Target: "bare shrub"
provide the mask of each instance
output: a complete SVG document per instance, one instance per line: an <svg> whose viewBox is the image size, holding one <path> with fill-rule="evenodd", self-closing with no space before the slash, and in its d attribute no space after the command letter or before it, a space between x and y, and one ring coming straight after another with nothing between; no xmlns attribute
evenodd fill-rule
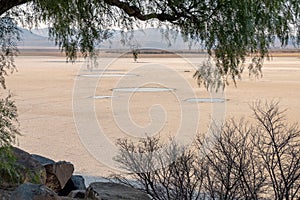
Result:
<svg viewBox="0 0 300 200"><path fill-rule="evenodd" d="M200 152L201 151L205 161L205 178L204 185L205 193L209 194L209 199L223 200L252 199L259 199L263 192L263 188L265 183L265 177L262 166L255 156L254 151L254 147L252 140L253 135L252 132L253 128L250 126L243 120L238 123L231 119L224 124L221 128L215 128L212 132L212 136L206 139L202 136L198 136L197 141Z"/></svg>
<svg viewBox="0 0 300 200"><path fill-rule="evenodd" d="M256 130L257 140L255 141L257 153L264 166L268 178L268 182L270 190L273 190L272 199L279 200L291 200L300 198L300 131L297 124L289 124L285 117L285 110L280 110L278 102L265 103L257 102L252 107L254 114L254 116L258 123Z"/></svg>
<svg viewBox="0 0 300 200"><path fill-rule="evenodd" d="M204 176L201 166L201 162L193 151L177 144L173 141L170 141L169 145L165 144L160 144L159 138L151 137L141 140L136 144L126 139L117 141L120 149L120 154L114 159L119 163L121 168L128 170L130 173L126 176L115 176L114 179L124 184L141 189L150 195L154 200L179 199L199 199L203 194L200 193Z"/></svg>
<svg viewBox="0 0 300 200"><path fill-rule="evenodd" d="M277 102L265 103L257 102L252 106L255 122L251 124L245 120L236 121L232 119L224 123L221 127L212 129L210 135L198 135L193 146L189 147L180 146L173 141L168 144L162 144L159 139L155 137L144 139L137 143L124 139L118 141L120 152L115 159L121 168L127 170L128 174L114 176L114 180L140 189L146 192L154 199L160 200L183 199L224 200L258 200L262 199L289 200L300 199L300 131L297 125L289 124L284 117L285 111L280 110Z"/></svg>

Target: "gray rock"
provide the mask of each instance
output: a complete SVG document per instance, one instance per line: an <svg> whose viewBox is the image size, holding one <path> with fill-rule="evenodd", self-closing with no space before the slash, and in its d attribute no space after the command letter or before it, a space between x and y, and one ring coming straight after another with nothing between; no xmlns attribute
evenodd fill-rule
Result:
<svg viewBox="0 0 300 200"><path fill-rule="evenodd" d="M54 192L50 189L44 185L33 184L29 183L27 183L20 185L12 194L10 200L58 200L60 199L55 192Z"/></svg>
<svg viewBox="0 0 300 200"><path fill-rule="evenodd" d="M85 195L86 191L84 190L74 190L70 192L68 196L68 197L75 198L84 199L85 197Z"/></svg>
<svg viewBox="0 0 300 200"><path fill-rule="evenodd" d="M46 172L43 166L35 159L28 153L18 148L14 147L14 153L16 156L17 160L17 164L22 166L21 173L23 173L25 180L24 178L24 182L29 182L43 184L46 182Z"/></svg>
<svg viewBox="0 0 300 200"><path fill-rule="evenodd" d="M83 190L85 191L86 189L85 182L83 177L79 175L73 175L68 181L62 190L61 190L57 193L61 196L67 196L71 191L76 190Z"/></svg>
<svg viewBox="0 0 300 200"><path fill-rule="evenodd" d="M43 166L47 164L52 164L56 162L53 160L40 155L35 154L31 154L33 158L40 162Z"/></svg>
<svg viewBox="0 0 300 200"><path fill-rule="evenodd" d="M14 181L12 181L10 177L5 175L1 176L1 181L0 188L4 189L11 188L15 188L19 185L26 182L30 182L34 183L43 184L46 182L46 171L44 167L35 159L28 153L18 148L14 147L13 146L12 151L16 158L16 162L14 167L15 171L19 174L20 178L19 178L18 182Z"/></svg>
<svg viewBox="0 0 300 200"><path fill-rule="evenodd" d="M150 200L150 198L144 193L138 190L121 184L113 183L95 182L90 185L87 190L86 193L85 199L92 200L121 200L119 199L126 200Z"/></svg>
<svg viewBox="0 0 300 200"><path fill-rule="evenodd" d="M9 200L11 196L11 195L13 192L14 191L0 189L0 200Z"/></svg>
<svg viewBox="0 0 300 200"><path fill-rule="evenodd" d="M76 190L86 190L86 188L85 181L83 177L79 175L73 175L71 178L72 181Z"/></svg>
<svg viewBox="0 0 300 200"><path fill-rule="evenodd" d="M53 191L58 192L63 189L73 174L74 168L73 164L64 161L60 161L60 162L53 163L51 164L47 164L44 166L46 170L47 177L46 182L46 186L52 189Z"/></svg>

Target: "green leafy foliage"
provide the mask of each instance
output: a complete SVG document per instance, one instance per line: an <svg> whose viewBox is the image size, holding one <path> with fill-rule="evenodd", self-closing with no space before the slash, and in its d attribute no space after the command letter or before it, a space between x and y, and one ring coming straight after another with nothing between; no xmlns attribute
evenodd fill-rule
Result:
<svg viewBox="0 0 300 200"><path fill-rule="evenodd" d="M0 147L7 147L16 142L16 136L20 134L18 128L16 124L18 123L17 118L18 114L17 113L17 109L13 100L10 100L11 96L9 96L4 99L0 99Z"/></svg>
<svg viewBox="0 0 300 200"><path fill-rule="evenodd" d="M56 44L60 47L62 51L66 52L66 56L72 61L76 59L78 51L84 56L93 56L95 52L94 51L96 46L105 39L109 38L112 33L108 28L113 25L113 21L117 20L113 16L113 12L101 1L94 1L90 0L84 1L77 0L71 1L60 0L56 1L37 1L32 4L34 16L37 21L45 21L51 24L49 31L49 37L54 40Z"/></svg>
<svg viewBox="0 0 300 200"><path fill-rule="evenodd" d="M210 91L217 91L221 88L224 89L226 84L228 84L228 82L223 80L222 77L217 68L211 60L209 60L207 61L202 63L198 69L194 74L193 77L197 79L197 82L200 87L203 84L206 89Z"/></svg>
<svg viewBox="0 0 300 200"><path fill-rule="evenodd" d="M5 188L5 187L9 187L9 186L21 183L22 179L20 171L22 171L18 165L16 163L16 158L14 154L13 153L11 146L7 146L3 147L0 147L0 175L1 177L0 181L0 185Z"/></svg>
<svg viewBox="0 0 300 200"><path fill-rule="evenodd" d="M18 52L17 47L17 41L20 40L20 31L17 27L13 19L8 16L3 16L5 17L0 17L0 49L1 47L0 56L0 83L4 89L5 87L6 89L5 82L5 76L8 75L8 71L12 73L12 72L16 70L16 67L14 63L14 56L16 56Z"/></svg>
<svg viewBox="0 0 300 200"><path fill-rule="evenodd" d="M18 116L16 107L10 96L0 100L0 176L1 174L0 184L18 183L21 181L20 172L17 168L15 155L13 154L11 145L16 142L16 136L20 134L18 128L17 123L18 125L17 116ZM3 180L6 183L2 183Z"/></svg>

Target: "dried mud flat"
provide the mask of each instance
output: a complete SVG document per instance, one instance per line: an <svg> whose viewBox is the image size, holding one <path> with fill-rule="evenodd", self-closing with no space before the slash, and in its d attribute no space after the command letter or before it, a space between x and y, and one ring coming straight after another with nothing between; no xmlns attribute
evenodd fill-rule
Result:
<svg viewBox="0 0 300 200"><path fill-rule="evenodd" d="M122 87L122 77L117 76L98 78L97 85L91 85L91 79L86 78L86 89L90 90L94 86L94 93L89 95L83 91L81 98L90 100L94 107L94 115L107 139L113 144L118 137L128 137L120 128L116 120L122 120L125 111L129 111L130 115L129 119L139 128L148 126L151 121L151 109L153 105L161 105L167 118L164 119L163 125L159 131L160 136L174 135L180 127L182 116L193 118L187 114L183 115L181 108L193 109L197 107L199 120L197 131L202 133L207 131L212 115L221 115L217 117L234 118L240 118L252 115L248 105L257 100L278 100L283 108L287 108L287 118L292 122L300 122L300 54L279 54L270 61L265 61L263 69L263 77L258 79L249 78L246 70L243 76L243 80L237 82L237 88L231 83L224 92L222 98L227 100L221 104L184 102L184 99L193 98L187 93L182 93L183 96L176 96L176 88L181 86L181 82L170 82L164 85L163 80L167 80L171 75L160 73L147 73L153 76L145 78L145 83L136 87L157 87L168 86L174 88L173 92L146 93L138 92L131 95L127 104L113 104L110 95L114 98L121 98L129 94L121 93L113 93L112 88ZM80 61L73 64L65 62L65 58L56 56L20 56L15 59L18 67L18 72L11 75L7 78L7 85L15 100L18 107L20 128L23 135L19 137L19 146L29 152L46 156L55 160L67 160L74 163L76 172L81 174L95 176L106 176L115 170L96 160L84 146L76 128L77 123L74 119L74 109L88 120L90 116L83 108L74 108L74 90L78 80L78 74L91 73L85 66L84 62ZM138 63L134 63L132 58L117 58L102 68L96 69L93 73L107 73L135 73L139 69L145 69L157 66L171 70L189 84L189 87L198 98L207 98L212 96L203 87L199 88L192 76L195 70L196 63L202 62L203 58L164 57L160 58L141 57ZM126 77L126 84L133 85L138 82L134 78L141 78L140 74L136 77ZM94 95L99 96L105 96L108 98L90 98ZM106 63L105 59L100 58L98 63ZM128 110L122 110L123 106L128 106ZM141 137L133 134L129 137ZM190 138L194 135L187 133ZM219 113L214 111L220 109Z"/></svg>

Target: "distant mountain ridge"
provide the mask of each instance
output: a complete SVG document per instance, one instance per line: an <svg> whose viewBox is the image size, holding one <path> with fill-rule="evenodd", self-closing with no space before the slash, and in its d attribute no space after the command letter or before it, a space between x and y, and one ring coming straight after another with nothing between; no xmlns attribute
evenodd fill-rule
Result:
<svg viewBox="0 0 300 200"><path fill-rule="evenodd" d="M121 41L123 39L122 35L120 31L114 31L113 35L110 39L105 41L98 46L101 49L130 49L131 45L133 45L139 48L146 48L169 49L189 49L189 44L183 40L180 35L175 39L170 36L169 41L166 39L164 37L158 29L151 28L149 29L145 29L142 31L138 30L134 32L134 39L127 43L127 45L123 45ZM48 34L49 32L47 28L42 29L31 29L33 30L22 29L21 38L22 39L18 44L20 48L55 48L54 41L50 41L48 38Z"/></svg>
<svg viewBox="0 0 300 200"><path fill-rule="evenodd" d="M133 46L140 48L147 48L168 49L172 49L172 50L176 49L185 50L189 49L189 43L184 41L180 34L177 35L177 37L173 37L175 33L175 32L170 31L170 34L167 38L159 29L149 28L147 29L134 31L134 37L130 40L126 42L128 43L124 46L120 41L124 39L120 31L115 31L115 34L109 40L104 42L100 44L100 48L110 49L127 49ZM127 39L130 38L130 33L127 33Z"/></svg>
<svg viewBox="0 0 300 200"><path fill-rule="evenodd" d="M150 48L172 50L188 50L190 46L189 43L184 41L179 33L175 39L171 34L168 40L159 29L151 28L146 29L134 31L134 37L129 41L127 41L127 45L123 45L121 41L124 39L120 31L114 31L113 35L110 39L105 41L98 46L98 48L103 49L130 49L133 45L136 48ZM20 48L56 48L54 41L50 41L48 38L48 34L49 32L47 28L41 29L34 29L30 31L26 29L21 29L22 31L21 36L22 40L18 44ZM276 39L275 48L280 48L280 43L278 39ZM286 48L294 48L293 44L290 42ZM197 46L191 46L193 50L199 49L199 45ZM129 32L127 37L130 38Z"/></svg>
<svg viewBox="0 0 300 200"><path fill-rule="evenodd" d="M32 31L28 31L30 30L20 28L21 30L21 41L18 42L18 47L21 48L57 48L54 42L49 40L47 36L43 36L36 34Z"/></svg>

